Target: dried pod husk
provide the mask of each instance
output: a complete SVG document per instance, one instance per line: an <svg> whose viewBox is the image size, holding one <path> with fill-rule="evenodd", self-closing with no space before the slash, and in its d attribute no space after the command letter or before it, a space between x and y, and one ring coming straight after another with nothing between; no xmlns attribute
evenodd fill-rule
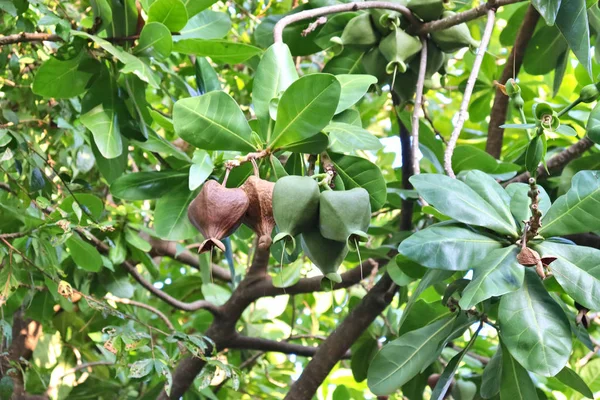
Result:
<svg viewBox="0 0 600 400"><path fill-rule="evenodd" d="M383 38L379 44L379 49L388 62L386 66L386 72L391 75L395 70L401 73L406 72L407 68L406 62L410 59L422 49L421 41L416 37L410 35L398 28L384 38Z"/></svg>
<svg viewBox="0 0 600 400"><path fill-rule="evenodd" d="M517 256L517 260L521 265L526 266L534 266L541 262L541 258L538 252L534 250L527 247L523 247Z"/></svg>
<svg viewBox="0 0 600 400"><path fill-rule="evenodd" d="M311 231L304 232L301 236L302 248L305 254L319 269L328 280L337 283L341 282L341 277L337 272L338 268L344 260L348 252L348 248L345 242L341 242L327 239L323 237L318 228Z"/></svg>
<svg viewBox="0 0 600 400"><path fill-rule="evenodd" d="M271 234L275 225L275 221L273 215L272 200L274 187L275 183L261 179L260 177L251 175L241 187L246 194L249 200L249 206L243 218L243 222L255 232L260 239L268 241L269 243L263 243L263 245L270 246L270 241Z"/></svg>
<svg viewBox="0 0 600 400"><path fill-rule="evenodd" d="M286 250L290 255L295 248L295 243L294 236L309 230L316 228L318 223L319 189L317 182L313 179L309 177L289 175L280 179L275 183L273 194L273 215L278 228L280 232L274 237L273 243L284 240L286 244Z"/></svg>
<svg viewBox="0 0 600 400"><path fill-rule="evenodd" d="M201 253L210 250L216 246L224 252L225 248L224 244L219 240L232 234L240 225L249 205L249 200L244 190L237 188L226 188L214 180L210 180L205 183L197 197L194 199L188 208L188 217L190 221L200 232L206 238L201 244L198 251Z"/></svg>
<svg viewBox="0 0 600 400"><path fill-rule="evenodd" d="M473 50L479 46L479 42L474 39L471 35L468 27L465 22L440 31L431 32L431 38L435 43L443 52L452 53L464 47L469 47ZM453 12L447 11L442 14L442 18L446 18L456 14Z"/></svg>
<svg viewBox="0 0 600 400"><path fill-rule="evenodd" d="M324 238L341 242L346 242L348 246L351 250L356 250L356 241L368 241L368 236L366 232L369 226L371 217L371 209L368 191L362 188L354 188L354 189L342 191L326 191L322 193L320 197L319 216L319 229Z"/></svg>
<svg viewBox="0 0 600 400"><path fill-rule="evenodd" d="M444 6L444 2L441 0L410 0L406 6L418 17L423 21L427 22L439 19L445 9Z"/></svg>
<svg viewBox="0 0 600 400"><path fill-rule="evenodd" d="M379 40L379 35L372 23L370 14L366 13L363 13L349 21L342 33L341 37L334 36L330 39L333 44L332 50L337 54L341 53L341 52L345 46L349 46L360 49L366 50L376 45Z"/></svg>

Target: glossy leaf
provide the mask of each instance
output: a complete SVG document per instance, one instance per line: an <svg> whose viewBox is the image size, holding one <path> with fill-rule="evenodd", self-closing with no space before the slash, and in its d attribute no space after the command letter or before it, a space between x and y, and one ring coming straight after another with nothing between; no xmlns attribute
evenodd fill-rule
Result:
<svg viewBox="0 0 600 400"><path fill-rule="evenodd" d="M195 65L195 74L196 78L197 88L200 94L201 95L211 91L222 90L222 87L217 74L213 67L205 57L197 57Z"/></svg>
<svg viewBox="0 0 600 400"><path fill-rule="evenodd" d="M326 150L329 143L329 140L327 135L321 132L318 134L308 138L300 140L300 141L286 145L286 150L295 153L318 154Z"/></svg>
<svg viewBox="0 0 600 400"><path fill-rule="evenodd" d="M180 171L166 170L164 171L140 172L129 174L122 176L113 182L110 189L112 194L116 197L126 200L142 200L159 198L173 190L173 186L185 181L188 176L188 171Z"/></svg>
<svg viewBox="0 0 600 400"><path fill-rule="evenodd" d="M455 316L450 316L420 329L409 332L384 346L376 355L369 368L368 375L368 386L373 393L379 396L388 395L394 392L432 362L441 351L440 346L450 334L455 320Z"/></svg>
<svg viewBox="0 0 600 400"><path fill-rule="evenodd" d="M159 59L164 59L170 56L173 46L171 33L167 27L161 23L157 22L152 22L145 25L141 32L138 44L135 48L135 53L155 57Z"/></svg>
<svg viewBox="0 0 600 400"><path fill-rule="evenodd" d="M211 40L197 39L185 39L175 42L174 47L174 51L179 52L184 54L209 57L216 63L230 63L234 64L241 63L259 54L263 51L256 47L247 44L216 39Z"/></svg>
<svg viewBox="0 0 600 400"><path fill-rule="evenodd" d="M518 290L504 295L501 299L498 314L498 319L501 330L501 340L516 360L529 371L545 376L554 376L565 366L572 349L571 331L568 320L562 309L552 298L548 293L534 270L528 268L525 272L525 278L522 287Z"/></svg>
<svg viewBox="0 0 600 400"><path fill-rule="evenodd" d="M210 10L206 10L189 19L189 20L183 29L181 29L180 34L174 37L175 41L186 39L220 39L226 36L231 27L231 22L229 16L222 12L217 12Z"/></svg>
<svg viewBox="0 0 600 400"><path fill-rule="evenodd" d="M492 398L499 393L502 381L502 366L503 362L502 351L502 346L498 345L497 349L493 356L485 367L482 376L482 381L480 391L481 398L487 399Z"/></svg>
<svg viewBox="0 0 600 400"><path fill-rule="evenodd" d="M344 74L364 74L365 72L362 61L365 53L363 51L348 47L342 51L342 53L334 57L328 61L323 70L324 73L329 73L337 75Z"/></svg>
<svg viewBox="0 0 600 400"><path fill-rule="evenodd" d="M593 359L582 368L580 372L581 377L594 393L600 391L600 379L597 378L600 377L600 359L596 358L597 359Z"/></svg>
<svg viewBox="0 0 600 400"><path fill-rule="evenodd" d="M528 74L535 75L544 75L549 73L554 70L558 63L560 56L568 49L568 45L565 39L560 32L555 26L542 26L533 36L528 45L528 50L525 54L523 62L524 69Z"/></svg>
<svg viewBox="0 0 600 400"><path fill-rule="evenodd" d="M84 93L88 83L93 76L99 72L100 68L100 64L88 56L83 50L78 56L68 60L62 60L52 57L43 63L37 71L33 80L32 91L36 94L45 97L51 97L59 99L74 97Z"/></svg>
<svg viewBox="0 0 600 400"><path fill-rule="evenodd" d="M334 77L340 82L341 90L340 99L335 112L337 114L347 109L359 101L373 84L377 83L377 78L371 75L347 74L339 74Z"/></svg>
<svg viewBox="0 0 600 400"><path fill-rule="evenodd" d="M557 379L566 385L574 389L585 396L585 397L593 399L594 398L594 394L585 382L576 372L569 368L565 367L555 376Z"/></svg>
<svg viewBox="0 0 600 400"><path fill-rule="evenodd" d="M558 258L549 265L553 275L561 286L573 299L587 308L593 310L600 310L600 250L583 246L579 246L557 243L550 241L544 241L535 247L543 257L554 257Z"/></svg>
<svg viewBox="0 0 600 400"><path fill-rule="evenodd" d="M502 359L500 393L500 400L525 400L536 399L538 398L535 387L526 369L521 366L512 356L506 347L502 344Z"/></svg>
<svg viewBox="0 0 600 400"><path fill-rule="evenodd" d="M180 0L156 0L151 4L148 14L148 22L159 22L163 24L172 32L177 32L183 29L188 21L188 14L184 3Z"/></svg>
<svg viewBox="0 0 600 400"><path fill-rule="evenodd" d="M193 159L192 160L193 164L190 168L189 175L189 190L193 191L199 187L210 175L214 168L214 166L210 156L207 152L203 150L197 149L194 153Z"/></svg>
<svg viewBox="0 0 600 400"><path fill-rule="evenodd" d="M256 150L252 140L252 131L244 115L235 101L227 93L220 91L213 91L201 96L182 99L175 104L173 114L174 127L177 134L186 141L199 148L207 150L228 150L251 151Z"/></svg>
<svg viewBox="0 0 600 400"><path fill-rule="evenodd" d="M532 4L540 14L545 20L548 25L554 25L562 0L532 0Z"/></svg>
<svg viewBox="0 0 600 400"><path fill-rule="evenodd" d="M320 132L329 122L334 115L340 96L340 84L333 75L325 74L311 74L303 77L292 83L281 97L277 111L277 118L273 134L269 142L269 148L283 148L287 145L313 136Z"/></svg>
<svg viewBox="0 0 600 400"><path fill-rule="evenodd" d="M386 184L380 169L376 165L365 159L360 157L342 155L333 153L328 153L339 176L342 180L346 190L361 187L365 189L369 192L371 208L372 212L380 209L385 203L387 195L387 191Z"/></svg>
<svg viewBox="0 0 600 400"><path fill-rule="evenodd" d="M511 212L522 227L523 225L523 221L527 221L531 216L530 204L531 200L527 194L530 189L529 185L524 183L510 183L505 189L511 198L510 205ZM546 191L542 186L538 186L538 190L540 191L539 198L539 209L544 216L551 206L551 201Z"/></svg>
<svg viewBox="0 0 600 400"><path fill-rule="evenodd" d="M480 267L474 269L473 279L464 290L461 298L459 302L460 307L464 309L469 309L481 302L493 296L499 296L517 290L522 285L524 277L524 267L517 262L517 257L519 250L517 246L513 245L508 247L491 251L487 255L480 263Z"/></svg>
<svg viewBox="0 0 600 400"><path fill-rule="evenodd" d="M567 42L570 48L590 76L592 75L590 40L590 35L588 17L586 4L586 0L562 0L556 19L556 25Z"/></svg>
<svg viewBox="0 0 600 400"><path fill-rule="evenodd" d="M600 173L597 171L580 171L573 177L571 189L564 195L558 198L550 208L542 220L542 227L539 231L540 234L546 237L580 233L585 233L597 229L600 224L600 215L598 212L598 206L600 202Z"/></svg>
<svg viewBox="0 0 600 400"><path fill-rule="evenodd" d="M494 230L502 234L506 234L516 237L517 233L514 225L504 220L488 202L467 185L459 180L453 179L444 175L434 174L422 174L413 176L409 179L422 197L444 214L463 223L486 227Z"/></svg>
<svg viewBox="0 0 600 400"><path fill-rule="evenodd" d="M464 225L452 222L442 222L416 232L401 243L398 249L399 253L425 267L454 271L466 270L480 267L482 261L488 252L502 247L501 242L490 236L478 232L471 228Z"/></svg>
<svg viewBox="0 0 600 400"><path fill-rule="evenodd" d="M154 225L157 235L164 240L184 240L195 236L197 232L188 219L187 209L192 200L196 197L197 192L188 190L187 182L174 188L172 183L171 183L169 192L156 201L154 216Z"/></svg>
<svg viewBox="0 0 600 400"><path fill-rule="evenodd" d="M67 247L74 262L81 268L87 271L94 272L98 272L102 267L102 259L97 249L88 243L82 240L78 235L74 234L66 242Z"/></svg>
<svg viewBox="0 0 600 400"><path fill-rule="evenodd" d="M216 0L182 0L186 8L188 13L188 17L192 18L191 17L206 9L215 3L216 3Z"/></svg>
<svg viewBox="0 0 600 400"><path fill-rule="evenodd" d="M329 134L329 147L332 151L340 153L347 152L353 153L356 150L380 150L383 146L379 140L379 139L368 131L358 126L339 122L332 122L322 130Z"/></svg>

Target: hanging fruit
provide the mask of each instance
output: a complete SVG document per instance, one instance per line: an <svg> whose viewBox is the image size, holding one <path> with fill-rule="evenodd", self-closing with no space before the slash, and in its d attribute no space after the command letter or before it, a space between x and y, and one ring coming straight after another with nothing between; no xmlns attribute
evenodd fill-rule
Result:
<svg viewBox="0 0 600 400"><path fill-rule="evenodd" d="M313 178L302 176L294 176L290 175L279 179L275 184L273 194L273 215L278 228L280 232L273 239L274 244L284 239L286 250L290 255L295 248L295 236L317 226L318 220L318 214L319 198L320 194L317 182Z"/></svg>
<svg viewBox="0 0 600 400"><path fill-rule="evenodd" d="M363 13L349 21L344 29L341 37L334 36L330 39L334 44L333 48L334 53L339 54L346 45L360 49L366 50L376 45L379 40L379 36L372 23L370 14L366 13Z"/></svg>
<svg viewBox="0 0 600 400"><path fill-rule="evenodd" d="M427 41L427 60L425 76L428 80L443 67L446 60L446 54L439 49L432 41ZM415 71L419 71L420 59L420 53L411 60L409 68Z"/></svg>
<svg viewBox="0 0 600 400"><path fill-rule="evenodd" d="M363 188L354 188L354 189L342 191L325 191L320 195L319 226L321 234L328 239L346 243L351 250L356 250L358 241L364 241L368 240L368 236L366 232L369 226L371 217L371 209L369 197L369 193Z"/></svg>
<svg viewBox="0 0 600 400"><path fill-rule="evenodd" d="M249 205L249 200L244 190L237 188L227 188L213 180L209 180L203 186L199 194L192 202L188 208L188 217L191 223L198 229L205 239L201 244L198 251L200 253L211 250L215 246L225 252L225 246L220 240L232 234L240 225Z"/></svg>
<svg viewBox="0 0 600 400"><path fill-rule="evenodd" d="M305 254L317 267L329 281L337 283L341 282L341 276L336 272L345 258L348 252L348 248L345 242L341 242L327 239L322 236L318 229L314 229L303 233L301 237L302 248Z"/></svg>
<svg viewBox="0 0 600 400"><path fill-rule="evenodd" d="M388 80L389 76L386 72L385 66L387 62L385 58L381 53L377 47L374 47L365 54L362 59L362 63L366 73L375 76L378 80L378 85L383 85L386 80Z"/></svg>
<svg viewBox="0 0 600 400"><path fill-rule="evenodd" d="M395 71L402 73L406 72L407 68L406 61L410 59L421 50L422 46L421 41L416 37L410 35L398 28L391 33L389 35L382 39L379 45L379 49L388 62L386 66L386 72L391 75Z"/></svg>
<svg viewBox="0 0 600 400"><path fill-rule="evenodd" d="M431 32L431 38L435 43L443 52L452 53L464 47L470 47L472 51L479 47L480 43L473 38L466 23L462 23L440 31ZM442 18L447 18L456 14L450 11L446 11L442 14Z"/></svg>
<svg viewBox="0 0 600 400"><path fill-rule="evenodd" d="M249 200L249 205L242 222L252 229L257 235L259 239L258 247L267 248L271 245L271 233L275 225L275 221L273 216L272 199L274 187L275 183L261 179L258 175L251 175L241 187L246 194Z"/></svg>
<svg viewBox="0 0 600 400"><path fill-rule="evenodd" d="M441 0L410 0L406 6L418 17L422 20L426 22L435 20L440 18L440 17L444 11L444 2Z"/></svg>
<svg viewBox="0 0 600 400"><path fill-rule="evenodd" d="M411 101L416 91L416 85L418 78L417 72L409 68L409 70L402 74L397 74L395 78L394 87L394 92L397 94L401 101Z"/></svg>

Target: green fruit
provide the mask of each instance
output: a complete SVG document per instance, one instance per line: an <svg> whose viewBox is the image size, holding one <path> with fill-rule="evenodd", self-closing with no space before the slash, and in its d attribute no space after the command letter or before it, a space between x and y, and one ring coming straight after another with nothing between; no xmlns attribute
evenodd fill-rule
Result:
<svg viewBox="0 0 600 400"><path fill-rule="evenodd" d="M439 19L444 11L444 2L441 0L410 0L407 5L407 6L415 15L421 19L426 22L434 20Z"/></svg>
<svg viewBox="0 0 600 400"><path fill-rule="evenodd" d="M318 229L302 233L301 240L303 250L305 254L325 276L329 280L335 282L341 282L341 278L337 272L337 270L346 257L348 250L346 243L327 239L322 236Z"/></svg>
<svg viewBox="0 0 600 400"><path fill-rule="evenodd" d="M316 227L318 222L319 195L320 195L318 184L315 180L309 177L291 175L281 178L276 182L273 193L273 215L278 228L280 232L273 238L273 244L284 239L286 246L286 251L291 254L295 248L295 243L294 236Z"/></svg>
<svg viewBox="0 0 600 400"><path fill-rule="evenodd" d="M349 46L361 49L366 50L376 45L379 40L379 36L372 23L370 14L364 13L349 21L344 30L341 37L333 37L330 39L333 43L333 52L339 55L345 46Z"/></svg>
<svg viewBox="0 0 600 400"><path fill-rule="evenodd" d="M0 381L0 400L7 400L11 398L13 394L14 388L14 383L12 379L8 376L4 376Z"/></svg>
<svg viewBox="0 0 600 400"><path fill-rule="evenodd" d="M377 9L369 9L369 13L371 14L373 23L377 31L382 35L386 35L393 30L395 26L399 26L402 15L398 12L390 10L382 9ZM390 2L400 5L406 6L408 0L393 0Z"/></svg>
<svg viewBox="0 0 600 400"><path fill-rule="evenodd" d="M596 104L596 105L590 114L586 127L587 137L595 143L600 143L600 102Z"/></svg>
<svg viewBox="0 0 600 400"><path fill-rule="evenodd" d="M469 47L474 50L481 44L473 38L466 23L462 23L440 31L431 32L431 38L435 43L443 52L452 53L464 47ZM453 12L447 11L442 14L443 19L456 14Z"/></svg>
<svg viewBox="0 0 600 400"><path fill-rule="evenodd" d="M380 41L379 49L388 62L386 66L386 72L391 75L396 70L401 73L406 72L407 68L406 61L408 60L416 54L422 49L422 45L419 39L408 34L398 28Z"/></svg>
<svg viewBox="0 0 600 400"><path fill-rule="evenodd" d="M446 60L445 55L432 41L427 41L427 62L425 75L427 79L432 77L436 73L443 67ZM417 71L419 70L420 62L420 54L413 57L410 63L410 69Z"/></svg>
<svg viewBox="0 0 600 400"><path fill-rule="evenodd" d="M379 85L383 85L385 81L389 79L389 76L386 72L385 66L387 62L385 58L376 46L370 50L363 56L362 63L366 73L375 76L378 80Z"/></svg>
<svg viewBox="0 0 600 400"><path fill-rule="evenodd" d="M397 94L401 101L408 101L412 99L416 91L416 84L418 79L417 72L411 69L408 70L408 71L402 74L397 74L395 80L393 91Z"/></svg>
<svg viewBox="0 0 600 400"><path fill-rule="evenodd" d="M591 84L584 86L580 92L580 93L579 97L581 101L585 103L589 103L594 101L600 96L600 92L596 84Z"/></svg>
<svg viewBox="0 0 600 400"><path fill-rule="evenodd" d="M356 250L356 242L369 240L366 232L369 226L371 217L371 208L369 198L369 194L364 188L354 188L354 189L343 191L326 191L322 193L320 197L319 226L322 236L328 239L347 243L350 249Z"/></svg>

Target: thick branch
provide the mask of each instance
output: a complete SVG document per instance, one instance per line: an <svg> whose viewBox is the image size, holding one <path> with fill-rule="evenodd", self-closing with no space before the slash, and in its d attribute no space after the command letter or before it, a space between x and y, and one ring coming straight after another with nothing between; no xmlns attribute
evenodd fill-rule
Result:
<svg viewBox="0 0 600 400"><path fill-rule="evenodd" d="M585 137L561 152L557 154L546 162L549 171L558 170L563 168L571 161L579 157L588 150L594 146L594 144L589 138ZM517 182L527 182L530 176L529 172L525 172L508 181L506 184ZM548 174L543 165L539 165L537 172L537 177L538 179L546 177Z"/></svg>
<svg viewBox="0 0 600 400"><path fill-rule="evenodd" d="M467 116L468 105L477 79L484 55L487 49L493 30L495 19L495 9L491 9L487 11L488 16L484 32L473 65L471 72L469 76L458 113L456 122L444 155L444 167L446 172L450 177L455 178L454 172L452 168L452 156Z"/></svg>
<svg viewBox="0 0 600 400"><path fill-rule="evenodd" d="M510 77L515 78L521 67L528 44L534 32L540 16L536 9L530 4L516 38L514 45L508 58L501 76L499 82L504 85ZM508 108L509 98L497 86L488 129L488 136L486 144L486 151L495 158L499 158L502 149L504 129L499 127L505 122Z"/></svg>
<svg viewBox="0 0 600 400"><path fill-rule="evenodd" d="M287 354L293 354L301 356L310 357L314 356L318 349L318 347L313 347L295 344L284 341L275 341L256 337L238 336L232 342L227 345L228 348L254 350L258 350L268 352L277 352ZM344 354L344 358L349 358L350 353Z"/></svg>

